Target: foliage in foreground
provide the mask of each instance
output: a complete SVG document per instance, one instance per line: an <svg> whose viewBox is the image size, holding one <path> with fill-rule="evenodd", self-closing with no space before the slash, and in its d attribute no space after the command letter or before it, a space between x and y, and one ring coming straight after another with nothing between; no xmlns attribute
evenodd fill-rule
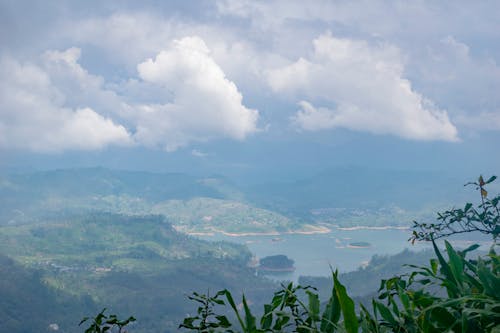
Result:
<svg viewBox="0 0 500 333"><path fill-rule="evenodd" d="M212 297L196 294L191 299L201 303L196 316L187 317L179 327L199 332L277 332L290 331L303 333L310 332L409 332L500 332L500 258L495 251L496 241L499 234L499 196L490 200L484 187L497 178L492 177L486 181L480 176L476 185L481 197L481 203L476 209L470 202L462 209L454 209L438 215L438 223L429 225L416 223L413 240L431 240L436 257L426 266L410 266L414 269L408 274L381 281L378 297L372 301L370 310L361 303L358 315L355 311L355 305L338 279L337 271L333 273L333 289L327 302L321 306L318 295L313 287L289 284L274 294L272 301L264 306L264 313L258 320L250 311L244 295L242 301L243 313L237 308L230 292L223 290ZM495 242L487 256L473 260L465 258L467 253L479 247L474 245L462 251L455 250L449 242L445 241L447 260L438 248L434 239L459 233L477 231L491 235ZM217 315L214 309L217 305L225 305L227 300L238 321L236 326L223 315Z"/></svg>
<svg viewBox="0 0 500 333"><path fill-rule="evenodd" d="M420 223L415 221L413 227L414 231L410 240L413 242L417 240L423 240L428 241L449 236L463 233L478 232L492 236L495 243L500 235L500 194L490 199L485 186L495 181L497 177L493 176L485 181L481 175L476 182L469 182L463 186L473 185L480 192L481 202L476 208L472 203L467 203L463 209L452 209L438 214L437 223Z"/></svg>
<svg viewBox="0 0 500 333"><path fill-rule="evenodd" d="M186 317L179 328L199 332L242 332L249 333L272 332L348 332L408 332L500 332L500 257L495 250L499 227L498 197L489 200L484 185L495 180L495 176L485 182L481 176L476 184L481 196L481 204L476 208L471 204L467 204L464 209L454 209L438 215L439 223L428 227L416 224L415 239L431 239L436 257L426 266L409 266L413 269L406 274L381 281L377 297L368 305L360 304L357 310L354 302L338 278L337 272L332 272L333 286L329 300L322 305L315 287L296 285L290 283L274 294L270 303L264 305L264 312L260 317L253 314L244 295L239 307L228 290L219 291L213 296L195 293L188 298L200 304L196 315ZM458 233L478 231L491 235L494 242L488 254L475 260L466 258L467 253L477 249L478 244L461 251L456 251L449 242L445 241L446 258L436 244L434 239ZM235 319L224 314L228 304ZM459 230L456 226L464 226Z"/></svg>
<svg viewBox="0 0 500 333"><path fill-rule="evenodd" d="M124 328L129 324L137 320L131 316L124 320L119 320L115 314L109 315L109 316L105 314L106 309L105 307L102 311L93 318L86 317L81 320L79 326L88 321L90 322L90 326L85 330L85 333L99 333L112 332L116 332L120 333L125 332Z"/></svg>
<svg viewBox="0 0 500 333"><path fill-rule="evenodd" d="M477 245L462 251L457 251L446 241L447 260L434 243L436 259L432 259L428 266L414 266L414 271L408 274L381 281L378 298L372 300L371 309L361 305L357 315L354 303L337 277L337 272L332 273L334 284L330 298L325 304L320 304L319 297L314 288L309 286L283 285L281 290L275 293L272 301L264 306L264 314L259 318L252 314L243 295L242 310L238 308L230 292L226 290L220 291L214 296L194 294L191 299L201 304L195 316L185 318L180 327L199 332L246 332L250 333L265 332L368 332L488 332L500 330L500 258L492 248L487 257L471 260L466 258L467 252L477 249ZM231 323L227 316L217 314L216 307L229 304L236 317L236 323Z"/></svg>

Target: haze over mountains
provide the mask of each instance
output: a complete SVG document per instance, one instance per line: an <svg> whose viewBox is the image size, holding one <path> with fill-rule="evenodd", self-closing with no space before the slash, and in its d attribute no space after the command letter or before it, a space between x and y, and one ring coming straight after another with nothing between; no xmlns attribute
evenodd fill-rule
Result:
<svg viewBox="0 0 500 333"><path fill-rule="evenodd" d="M402 210L417 211L431 207L438 207L464 201L469 198L472 191L464 190L462 185L465 181L438 172L418 172L353 168L343 168L331 169L310 178L291 182L277 182L261 183L248 186L240 186L226 178L219 176L201 178L179 173L159 173L118 171L100 168L74 169L4 175L1 179L0 192L4 218L20 217L24 214L34 216L52 211L93 210L112 210L122 213L145 214L162 212L161 204L174 203L172 200L188 201L196 198L216 199L221 201L211 201L211 205L221 205L224 201L237 203L280 213L284 218L307 221L322 212L334 209L371 209L396 207ZM174 211L166 205L168 215L175 215Z"/></svg>

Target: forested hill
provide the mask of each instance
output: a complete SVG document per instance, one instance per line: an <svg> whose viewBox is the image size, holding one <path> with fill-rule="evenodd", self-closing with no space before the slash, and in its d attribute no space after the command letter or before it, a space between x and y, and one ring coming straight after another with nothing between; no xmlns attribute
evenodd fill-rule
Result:
<svg viewBox="0 0 500 333"><path fill-rule="evenodd" d="M84 316L90 310L96 311L97 307L89 296L77 297L63 291L48 286L43 280L43 271L28 269L16 263L10 258L0 254L0 325L2 332L44 332L49 330L49 325L54 324L52 328L61 328L76 327L78 318Z"/></svg>
<svg viewBox="0 0 500 333"><path fill-rule="evenodd" d="M426 212L432 213L459 202L470 201L471 191L463 191L464 179L456 179L440 172L406 171L358 168L340 168L328 169L321 173L291 182L276 182L239 186L238 180L232 181L221 176L197 177L179 173L156 173L116 170L101 168L72 169L5 175L0 178L0 222L28 220L48 211L100 210L128 214L172 213L170 207L180 205L196 209L206 207L210 210L222 210L229 205L240 207L247 214L250 210L258 224L260 218L276 221L294 220L265 227L286 229L294 228L293 222L308 223L314 220L321 221L349 219L354 215L362 214L375 224L391 224L396 220L408 222ZM203 211L193 211L194 215L173 223L189 220L210 225L198 217L214 218L214 214L207 214ZM363 224L368 222L352 218L350 224ZM389 218L377 222L377 214ZM207 198L212 200L201 202L196 198ZM211 219L215 224L218 219Z"/></svg>
<svg viewBox="0 0 500 333"><path fill-rule="evenodd" d="M268 232L287 231L304 227L294 224L291 219L268 210L261 209L244 200L244 194L228 180L220 176L206 177L195 177L178 173L169 173L161 174L144 172L116 171L100 168L74 169L8 175L0 179L0 224L18 224L35 223L63 214L70 215L100 211L137 216L152 214L162 214L182 230L196 232L214 232L215 230L229 232Z"/></svg>
<svg viewBox="0 0 500 333"><path fill-rule="evenodd" d="M193 290L215 290L228 287L238 293L246 291L249 298L257 303L260 296L271 292L274 285L255 276L247 264L252 254L244 246L222 242L208 242L199 240L178 232L161 216L128 216L105 213L94 213L88 215L55 217L35 224L0 226L0 253L7 255L28 269L38 271L37 276L24 273L18 265L6 258L3 267L6 271L15 268L11 275L0 275L0 284L12 287L12 293L1 293L0 310L6 321L16 323L24 314L36 312L38 306L42 307L42 299L47 297L47 308L39 313L59 325L64 332L80 332L76 325L82 317L82 306L87 314L95 312L96 308L108 307L119 313L133 313L141 324L133 331L146 332L175 331L179 322L191 308L186 297ZM59 304L65 304L68 293L86 302L71 301L73 311L60 310ZM35 321L36 329L27 329L26 332L39 332L45 330L47 323ZM64 321L58 321L60 317L50 311L58 311L65 316ZM33 292L33 305L28 299ZM46 291L45 287L57 292L53 293ZM19 287L13 286L18 279Z"/></svg>

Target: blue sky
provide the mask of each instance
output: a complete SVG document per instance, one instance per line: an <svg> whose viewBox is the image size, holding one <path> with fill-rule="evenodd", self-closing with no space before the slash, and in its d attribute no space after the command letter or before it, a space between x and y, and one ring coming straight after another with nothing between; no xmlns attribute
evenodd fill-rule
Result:
<svg viewBox="0 0 500 333"><path fill-rule="evenodd" d="M389 168L447 170L466 173L497 172L500 165L498 150L500 135L500 5L495 1L468 2L420 1L221 1L196 2L128 1L53 1L0 1L0 166L45 168L100 165L112 167L163 171L218 172L241 176L246 173L295 176L338 165L357 165Z"/></svg>

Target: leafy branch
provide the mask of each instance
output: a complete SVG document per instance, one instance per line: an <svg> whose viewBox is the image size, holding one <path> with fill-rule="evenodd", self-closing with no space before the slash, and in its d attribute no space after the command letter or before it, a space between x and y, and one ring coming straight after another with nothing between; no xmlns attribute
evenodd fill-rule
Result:
<svg viewBox="0 0 500 333"><path fill-rule="evenodd" d="M112 332L125 333L124 327L133 322L137 320L131 316L124 320L119 320L116 315L113 314L108 316L105 313L106 309L105 307L102 311L93 318L87 317L84 318L80 321L79 326L88 321L92 321L90 325L85 331L85 333L99 333Z"/></svg>
<svg viewBox="0 0 500 333"><path fill-rule="evenodd" d="M452 209L438 214L437 223L420 223L414 220L413 233L410 239L413 242L422 240L429 241L457 234L473 232L479 232L484 234L491 235L495 244L500 234L500 194L491 199L488 196L488 192L485 187L489 184L496 180L497 176L492 176L486 182L481 175L476 182L469 182L463 186L473 185L480 192L481 202L476 208L472 203L468 203L461 209Z"/></svg>

